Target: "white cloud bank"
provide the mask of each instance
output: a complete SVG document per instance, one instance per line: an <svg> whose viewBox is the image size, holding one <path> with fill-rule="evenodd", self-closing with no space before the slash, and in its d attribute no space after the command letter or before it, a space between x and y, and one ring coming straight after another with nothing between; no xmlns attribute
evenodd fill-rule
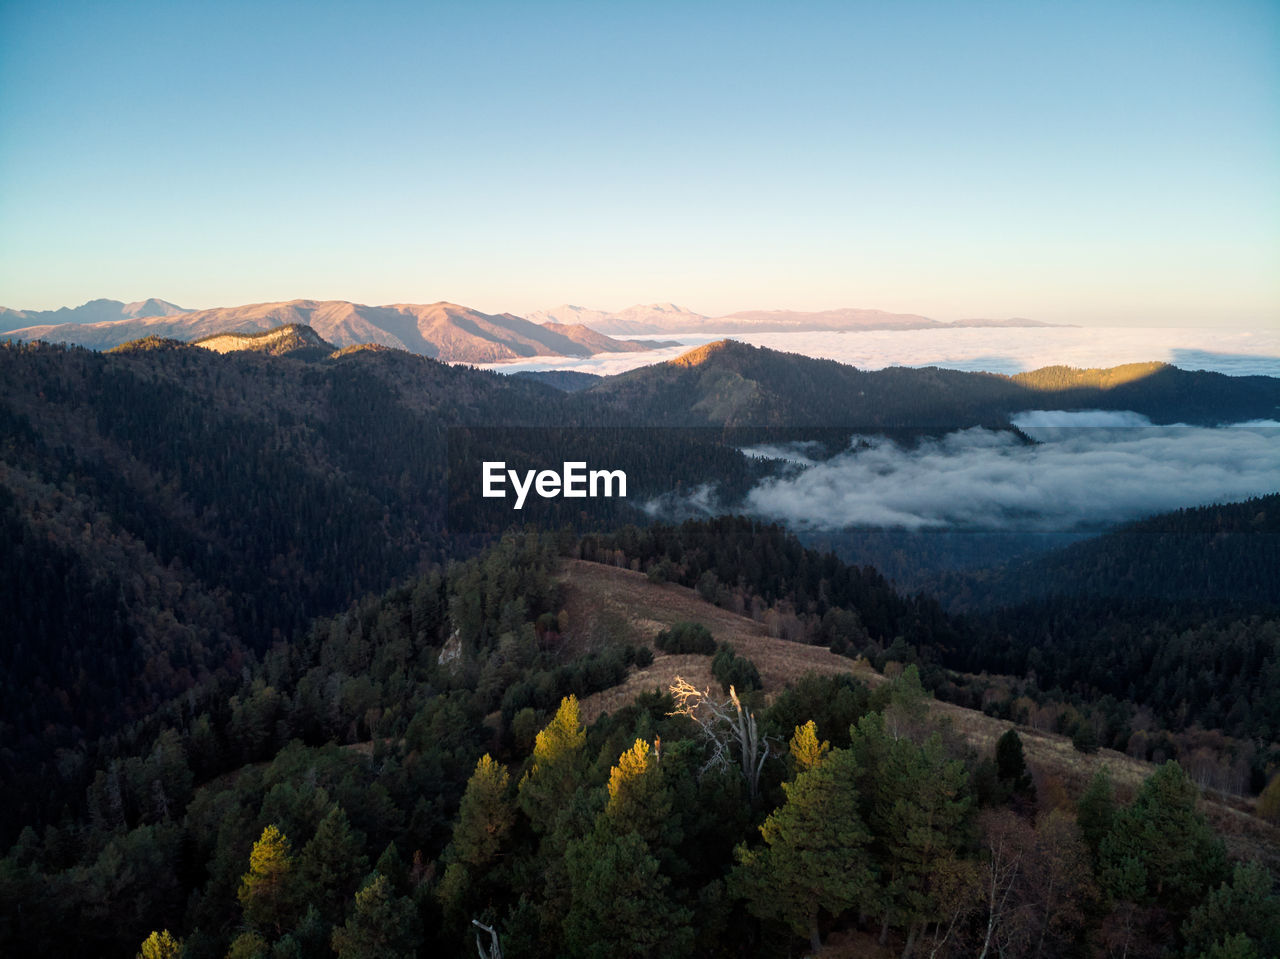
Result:
<svg viewBox="0 0 1280 959"><path fill-rule="evenodd" d="M798 528L831 529L860 525L918 530L948 528L1015 531L1068 531L1097 528L1179 508L1246 499L1280 490L1280 429L1262 427L1231 429L1144 427L1138 414L1127 414L1131 424L1119 428L1102 424L1122 417L1072 417L1041 410L1024 421L1039 445L1025 445L1009 434L974 428L906 449L882 437L863 438L854 449L798 472L763 482L748 495L745 506L748 512Z"/></svg>
<svg viewBox="0 0 1280 959"><path fill-rule="evenodd" d="M1135 362L1164 361L1186 369L1204 369L1234 375L1280 375L1280 330L1228 331L1205 328L1088 328L963 328L934 330L734 334L672 333L630 338L679 340L684 346L648 352L600 355L584 358L543 358L488 365L501 373L523 370L570 369L607 375L674 358L689 348L729 336L759 346L833 360L870 370L893 366L938 366L951 369L1012 374L1057 364L1083 368L1106 367Z"/></svg>

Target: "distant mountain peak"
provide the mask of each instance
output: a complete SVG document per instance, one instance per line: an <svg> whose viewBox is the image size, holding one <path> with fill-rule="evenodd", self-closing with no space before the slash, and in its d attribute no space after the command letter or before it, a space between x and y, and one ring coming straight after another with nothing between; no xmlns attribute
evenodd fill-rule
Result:
<svg viewBox="0 0 1280 959"><path fill-rule="evenodd" d="M166 316L183 314L191 311L168 301L157 298L149 298L144 300L125 304L122 305L123 318L138 318L154 316Z"/></svg>
<svg viewBox="0 0 1280 959"><path fill-rule="evenodd" d="M181 315L191 312L163 299L153 298L127 303L115 299L97 298L76 307L64 307L53 310L23 310L0 307L0 333L36 326L86 324Z"/></svg>
<svg viewBox="0 0 1280 959"><path fill-rule="evenodd" d="M651 304L638 304L628 309L639 311L645 310L684 315L700 315L669 301Z"/></svg>

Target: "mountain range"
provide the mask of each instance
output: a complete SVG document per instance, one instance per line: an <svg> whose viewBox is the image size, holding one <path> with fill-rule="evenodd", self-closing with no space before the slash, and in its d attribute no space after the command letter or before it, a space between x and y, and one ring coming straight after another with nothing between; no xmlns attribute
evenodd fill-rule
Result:
<svg viewBox="0 0 1280 959"><path fill-rule="evenodd" d="M335 347L374 343L450 362L487 363L530 356L589 356L597 353L643 351L673 344L616 340L579 324L539 324L508 313L492 315L452 303L370 306L344 301L295 300L184 312L165 301L149 300L142 304L117 304L113 301L95 301L73 310L61 310L40 314L5 311L5 321L12 324L12 317L45 319L42 325L25 324L8 330L16 339L66 342L95 349L108 349L142 337L153 336L186 341L227 333L257 333L292 324L306 325Z"/></svg>
<svg viewBox="0 0 1280 959"><path fill-rule="evenodd" d="M615 313L566 304L522 317L510 313L490 314L449 302L372 306L337 300L320 301L304 299L190 311L160 298L129 303L101 298L74 308L30 312L0 307L0 331L18 339L63 342L104 350L149 335L188 341L221 333L255 333L290 324L305 324L338 347L372 342L451 362L485 363L534 356L558 355L580 357L605 352L632 352L661 348L676 343L615 340L614 336L716 332L721 333L942 329L969 327L1042 327L1054 325L1026 319L968 319L946 324L921 315L849 308L810 312L779 310L745 311L713 318L670 303L637 305Z"/></svg>
<svg viewBox="0 0 1280 959"><path fill-rule="evenodd" d="M145 300L129 303L108 299L96 299L74 308L65 307L54 310L17 310L0 306L0 333L9 332L37 326L58 326L70 324L91 324L151 317L161 317L179 315L190 311L162 299L150 298Z"/></svg>
<svg viewBox="0 0 1280 959"><path fill-rule="evenodd" d="M936 329L978 327L1046 327L1058 325L1022 318L1000 319L966 319L947 324L918 314L901 314L871 309L845 308L811 312L784 310L752 310L714 317L696 313L671 303L660 303L649 305L637 305L618 312L601 311L568 304L529 314L528 318L539 323L583 323L609 335L622 334L690 333L699 332L732 333Z"/></svg>

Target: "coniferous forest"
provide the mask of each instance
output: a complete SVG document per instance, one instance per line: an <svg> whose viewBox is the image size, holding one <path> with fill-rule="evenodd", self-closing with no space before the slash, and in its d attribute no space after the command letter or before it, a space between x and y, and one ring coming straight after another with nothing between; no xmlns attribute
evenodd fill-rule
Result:
<svg viewBox="0 0 1280 959"><path fill-rule="evenodd" d="M1164 515L1043 555L937 580L935 591L903 592L877 570L804 545L784 528L735 515L665 523L622 502L592 514L558 504L513 528L446 474L476 449L535 464L558 462L554 430L592 429L601 463L624 464L646 498L718 480L727 499L746 490L768 467L737 450L733 430L869 425L867 402L888 425L928 430L998 424L1029 403L1136 409L1155 419L1254 415L1274 401L1273 383L1157 369L1148 379L1044 371L1019 377L899 370L886 377L729 344L687 363L604 379L572 393L383 349L266 357L156 343L106 354L36 345L0 348L0 953L32 956L259 957L534 956L1113 956L1280 956L1280 564L1276 560L1277 497ZM816 395L841 395L848 406L815 423Z"/></svg>

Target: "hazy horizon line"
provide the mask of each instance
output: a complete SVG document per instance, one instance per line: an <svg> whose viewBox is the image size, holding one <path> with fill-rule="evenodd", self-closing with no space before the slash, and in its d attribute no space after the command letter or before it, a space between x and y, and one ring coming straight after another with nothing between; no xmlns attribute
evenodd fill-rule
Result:
<svg viewBox="0 0 1280 959"><path fill-rule="evenodd" d="M568 307L615 315L638 307L669 305L712 320L749 312L823 313L845 310L875 311L891 315L911 315L946 324L978 320L1027 320L1069 326L1143 328L1221 328L1239 330L1280 328L1280 317L1250 319L1207 316L1195 319L1178 318L1066 317L1056 315L1048 319L1032 310L1003 314L997 311L932 311L845 303L833 306L745 306L722 312L697 309L672 298L639 299L619 308L609 308L563 299L553 304L527 308L496 308L490 305L479 306L465 298L354 298L343 296L300 296L247 299L210 306L192 306L170 297L154 295L130 299L116 296L95 296L73 305L65 302L55 306L12 306L0 299L0 309L23 313L74 310L96 301L110 301L124 304L141 303L151 300L163 301L186 312L237 308L267 303L314 302L346 302L357 306L384 307L401 304L424 305L448 303L491 315L509 314L525 318L535 313Z"/></svg>

